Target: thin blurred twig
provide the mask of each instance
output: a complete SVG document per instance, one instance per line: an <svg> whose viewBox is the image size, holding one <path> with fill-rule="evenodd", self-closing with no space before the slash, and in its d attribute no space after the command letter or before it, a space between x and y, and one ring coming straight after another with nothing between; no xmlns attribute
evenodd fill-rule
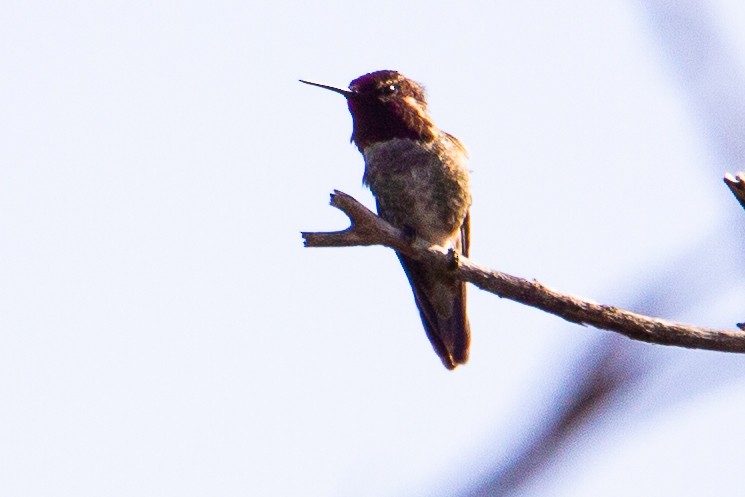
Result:
<svg viewBox="0 0 745 497"><path fill-rule="evenodd" d="M511 451L509 459L486 474L482 481L464 491L461 497L492 497L509 495L526 483L540 474L551 461L557 458L587 429L591 422L612 407L609 401L627 394L636 384L646 377L648 366L627 344L616 339L608 339L599 341L578 358L577 364L581 364L573 374L568 375L561 390L562 396L546 408L540 423L535 423L531 435L520 446Z"/></svg>

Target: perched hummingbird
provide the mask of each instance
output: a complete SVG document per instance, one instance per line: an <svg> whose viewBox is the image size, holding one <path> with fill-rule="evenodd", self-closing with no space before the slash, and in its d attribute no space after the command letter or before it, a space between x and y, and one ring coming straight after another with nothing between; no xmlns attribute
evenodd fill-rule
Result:
<svg viewBox="0 0 745 497"><path fill-rule="evenodd" d="M429 114L423 87L394 70L381 70L361 76L350 83L348 90L306 81L301 82L333 91L346 97L354 125L351 140L359 149L365 160L363 183L369 186L376 200L379 215L393 225L428 241L467 256L469 252L469 210L471 202L468 171L466 167L467 151L457 138L436 128ZM446 368L451 369L468 361L470 330L466 312L466 289L464 283L430 270L419 262L397 253L400 261L412 287L416 303L429 340Z"/></svg>

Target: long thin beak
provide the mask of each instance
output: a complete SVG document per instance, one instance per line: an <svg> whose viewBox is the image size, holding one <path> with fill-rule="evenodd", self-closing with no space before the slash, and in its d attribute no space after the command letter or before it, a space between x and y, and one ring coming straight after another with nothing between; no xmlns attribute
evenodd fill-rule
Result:
<svg viewBox="0 0 745 497"><path fill-rule="evenodd" d="M298 80L301 82L310 85L326 89L340 94L348 98L353 95L352 91L342 89L331 86L303 80Z"/></svg>

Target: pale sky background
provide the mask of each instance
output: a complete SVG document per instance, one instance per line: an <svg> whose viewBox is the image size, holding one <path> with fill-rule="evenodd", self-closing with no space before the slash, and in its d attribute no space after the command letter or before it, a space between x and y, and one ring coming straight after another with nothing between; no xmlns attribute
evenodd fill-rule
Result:
<svg viewBox="0 0 745 497"><path fill-rule="evenodd" d="M0 494L11 496L451 496L464 492L509 455L542 416L572 361L607 332L577 326L472 288L468 297L474 339L469 365L446 372L425 337L408 285L394 254L384 248L304 249L298 232L346 228L347 217L327 205L329 192L338 188L373 206L372 196L361 185L363 159L349 142L351 120L342 97L297 83L300 78L341 86L371 70L395 69L426 85L435 122L467 144L473 173L472 258L479 263L605 303L632 306L647 288L677 285L661 316L718 328L745 320L743 269L744 214L721 181L722 173L745 168L745 158L722 152L701 102L694 101L648 5L665 1L391 2L37 2L6 0L0 8L0 356ZM661 496L742 495L745 449L745 357L644 345L662 365L638 394L519 495L583 496L650 495ZM735 0L673 2L701 11L726 46L730 71L745 73L745 3ZM723 82L714 59L709 79L699 81L716 102Z"/></svg>

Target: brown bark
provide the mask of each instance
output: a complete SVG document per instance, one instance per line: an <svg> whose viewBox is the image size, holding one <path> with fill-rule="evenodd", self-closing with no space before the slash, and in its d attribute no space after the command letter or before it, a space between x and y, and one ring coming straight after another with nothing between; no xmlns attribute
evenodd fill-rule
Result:
<svg viewBox="0 0 745 497"><path fill-rule="evenodd" d="M386 246L461 280L469 282L490 293L543 310L571 322L620 333L632 339L658 344L728 352L745 352L745 333L739 330L722 330L683 324L646 316L612 306L599 304L551 289L534 280L528 280L479 266L467 258L458 256L419 238L414 238L384 221L349 195L336 190L331 196L331 205L343 211L351 220L351 226L346 230L335 232L302 232L306 247L334 247L380 245Z"/></svg>

